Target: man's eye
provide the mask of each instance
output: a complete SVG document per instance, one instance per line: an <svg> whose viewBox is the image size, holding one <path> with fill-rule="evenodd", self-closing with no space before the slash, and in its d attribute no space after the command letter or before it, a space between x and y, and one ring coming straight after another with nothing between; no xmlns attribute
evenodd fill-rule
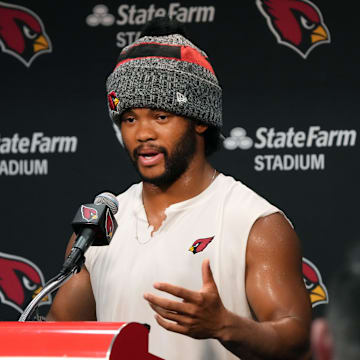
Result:
<svg viewBox="0 0 360 360"><path fill-rule="evenodd" d="M122 122L123 120L123 122L132 123L136 120L135 119L131 117L127 117L129 118L123 118Z"/></svg>
<svg viewBox="0 0 360 360"><path fill-rule="evenodd" d="M169 117L166 115L158 115L158 119L161 120L165 120Z"/></svg>

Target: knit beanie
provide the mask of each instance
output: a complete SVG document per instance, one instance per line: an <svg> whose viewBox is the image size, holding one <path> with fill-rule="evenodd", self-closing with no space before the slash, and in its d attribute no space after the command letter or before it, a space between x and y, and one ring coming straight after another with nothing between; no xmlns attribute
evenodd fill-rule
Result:
<svg viewBox="0 0 360 360"><path fill-rule="evenodd" d="M159 109L173 113L177 115L194 119L218 128L222 128L222 91L206 53L201 50L185 37L185 30L179 22L165 18L154 18L143 30L138 40L127 46L121 52L116 67L109 76L106 83L109 114L115 124L119 124L122 113L126 110L132 108L145 108Z"/></svg>

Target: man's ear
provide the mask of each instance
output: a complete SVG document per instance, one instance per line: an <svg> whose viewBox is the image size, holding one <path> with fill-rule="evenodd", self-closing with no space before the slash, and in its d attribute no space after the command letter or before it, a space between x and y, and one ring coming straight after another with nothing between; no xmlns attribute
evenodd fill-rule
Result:
<svg viewBox="0 0 360 360"><path fill-rule="evenodd" d="M333 340L327 320L323 318L318 318L313 321L311 331L311 344L314 356L314 359L319 360L332 360L334 356L334 345Z"/></svg>
<svg viewBox="0 0 360 360"><path fill-rule="evenodd" d="M200 123L196 123L195 128L196 133L200 135L204 133L208 128L208 125L207 125Z"/></svg>

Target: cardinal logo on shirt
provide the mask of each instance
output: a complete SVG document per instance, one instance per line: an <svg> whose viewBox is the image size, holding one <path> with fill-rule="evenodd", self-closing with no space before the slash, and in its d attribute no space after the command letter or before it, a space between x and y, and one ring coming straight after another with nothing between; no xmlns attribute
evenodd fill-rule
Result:
<svg viewBox="0 0 360 360"><path fill-rule="evenodd" d="M50 40L47 34L46 34L44 26L40 18L32 11L22 6L1 2L0 3L0 46L3 52L10 54L22 62L25 66L29 67L35 58L42 54L51 52L52 48Z"/></svg>
<svg viewBox="0 0 360 360"><path fill-rule="evenodd" d="M214 236L211 237L199 239L193 242L192 246L187 250L191 251L194 254L198 253L204 250L209 244L212 240L213 240Z"/></svg>
<svg viewBox="0 0 360 360"><path fill-rule="evenodd" d="M320 304L325 304L329 302L327 289L322 280L321 274L318 269L309 259L303 258L302 261L302 266L303 278L305 285L310 297L312 308Z"/></svg>
<svg viewBox="0 0 360 360"><path fill-rule="evenodd" d="M278 43L289 47L306 59L312 50L319 45L331 42L330 38L330 34L324 22L322 14L320 10L315 4L308 0L256 0L256 4L262 15L266 18L268 26L277 39Z"/></svg>

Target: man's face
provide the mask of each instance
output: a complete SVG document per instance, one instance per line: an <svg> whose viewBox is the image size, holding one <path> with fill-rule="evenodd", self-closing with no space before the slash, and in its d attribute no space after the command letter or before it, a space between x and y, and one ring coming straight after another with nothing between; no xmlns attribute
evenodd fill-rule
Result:
<svg viewBox="0 0 360 360"><path fill-rule="evenodd" d="M134 165L141 177L143 181L151 183L160 186L170 185L182 175L187 168L196 151L196 135L194 125L192 121L165 111L142 108L136 108L125 112L122 116L121 125L121 131L125 146Z"/></svg>

